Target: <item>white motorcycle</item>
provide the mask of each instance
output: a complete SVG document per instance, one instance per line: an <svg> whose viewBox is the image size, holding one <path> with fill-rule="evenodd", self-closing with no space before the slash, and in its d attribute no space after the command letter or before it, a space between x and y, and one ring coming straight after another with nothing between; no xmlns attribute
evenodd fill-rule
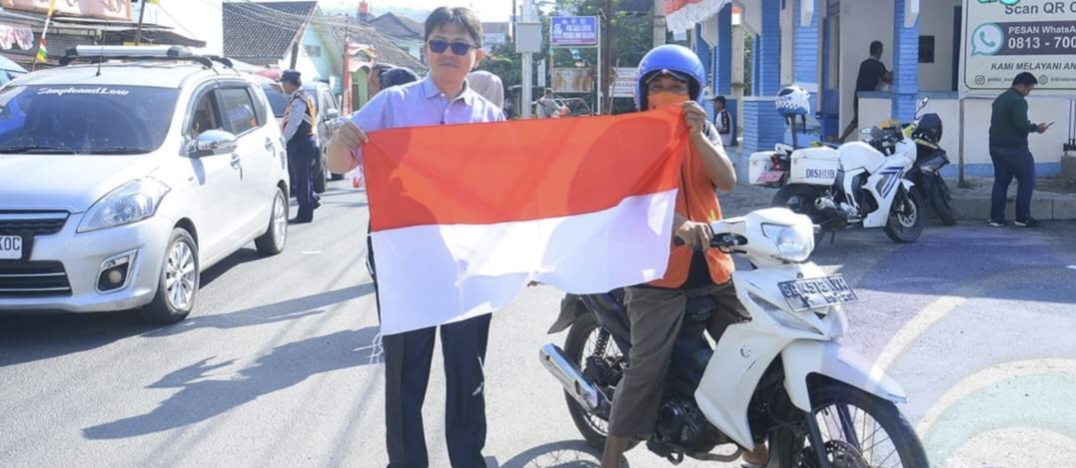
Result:
<svg viewBox="0 0 1076 468"><path fill-rule="evenodd" d="M861 132L862 141L848 143L835 148L829 146L794 150L784 145L778 145L773 153L764 152L751 155L750 178L753 184L780 188L770 206L787 207L798 213L807 215L826 232L834 233L839 230L856 227L871 228L882 227L893 242L908 243L916 241L923 232L926 222L925 205L919 190L913 190L914 183L907 178L917 160L918 149L916 143L898 123L891 122ZM927 101L923 100L920 104L920 111Z"/></svg>
<svg viewBox="0 0 1076 468"><path fill-rule="evenodd" d="M855 294L841 275L829 275L807 259L815 246L811 219L784 208L767 208L742 217L713 222L713 246L744 257L756 268L732 273L738 299L750 314L730 325L717 338L716 350L704 336L708 323L721 309L711 296L689 299L675 347L660 406L659 418L646 447L677 465L687 457L707 461L731 462L765 442L770 454L766 468L864 468L879 463L919 468L929 467L922 443L894 404L906 402L902 388L838 341L848 327L843 304L857 300ZM607 294L567 296L550 334L570 328L564 350L550 343L542 348L539 359L564 387L571 417L586 441L599 449L603 446L612 397L630 357L630 327L619 290Z"/></svg>

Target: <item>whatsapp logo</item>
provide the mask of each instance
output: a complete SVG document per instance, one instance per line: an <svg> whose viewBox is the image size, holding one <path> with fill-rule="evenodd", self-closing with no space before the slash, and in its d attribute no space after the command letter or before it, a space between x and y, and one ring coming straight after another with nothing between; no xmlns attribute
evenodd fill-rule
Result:
<svg viewBox="0 0 1076 468"><path fill-rule="evenodd" d="M1022 0L978 0L979 4L984 4L999 3L1006 6L1013 6L1019 4Z"/></svg>
<svg viewBox="0 0 1076 468"><path fill-rule="evenodd" d="M982 55L991 56L1000 52L1004 45L1004 33L1002 29L999 25L991 23L981 25L974 30L971 40L971 45L972 55Z"/></svg>

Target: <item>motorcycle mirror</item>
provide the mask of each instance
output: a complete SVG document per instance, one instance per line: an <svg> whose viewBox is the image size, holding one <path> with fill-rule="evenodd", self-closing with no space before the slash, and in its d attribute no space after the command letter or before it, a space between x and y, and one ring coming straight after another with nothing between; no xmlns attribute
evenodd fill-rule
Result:
<svg viewBox="0 0 1076 468"><path fill-rule="evenodd" d="M925 96L919 101L918 106L916 112L916 118L918 118L920 112L926 107L930 100L929 97Z"/></svg>

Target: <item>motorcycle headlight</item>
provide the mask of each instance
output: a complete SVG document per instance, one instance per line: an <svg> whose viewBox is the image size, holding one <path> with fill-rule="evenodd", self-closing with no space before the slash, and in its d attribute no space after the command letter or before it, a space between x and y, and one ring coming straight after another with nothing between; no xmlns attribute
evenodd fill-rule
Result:
<svg viewBox="0 0 1076 468"><path fill-rule="evenodd" d="M147 178L131 181L114 190L97 201L89 210L77 230L80 233L89 232L134 223L152 217L155 213L162 199L171 190L168 186L154 179Z"/></svg>
<svg viewBox="0 0 1076 468"><path fill-rule="evenodd" d="M776 244L780 257L785 260L793 262L802 262L807 260L813 250L814 244L813 227L809 224L804 223L790 226L786 225L777 225L767 224L762 226L764 235Z"/></svg>

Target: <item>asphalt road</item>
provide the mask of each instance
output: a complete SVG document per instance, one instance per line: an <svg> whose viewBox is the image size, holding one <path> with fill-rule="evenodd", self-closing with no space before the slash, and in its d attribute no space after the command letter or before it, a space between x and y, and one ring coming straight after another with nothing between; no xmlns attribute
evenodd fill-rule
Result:
<svg viewBox="0 0 1076 468"><path fill-rule="evenodd" d="M135 467L377 467L386 465L383 436L383 369L372 346L377 331L372 289L362 263L367 212L363 195L334 182L313 224L293 227L286 253L263 260L250 247L205 273L198 308L187 322L161 329L140 324L132 314L0 318L0 467L130 466ZM879 231L847 233L818 248L813 260L846 276L856 288L861 302L848 308L852 329L844 340L883 367L906 389L911 401L901 408L926 442L934 466L1067 466L1076 450L1076 342L1076 223L1052 223L1040 230L994 229L979 224L930 229L917 244L897 247ZM559 387L536 360L540 345L565 339L543 334L555 318L561 293L548 287L529 288L512 306L495 314L486 368L490 427L486 453L490 467L596 467L597 453L586 448L571 423ZM444 378L438 350L427 401L426 427L433 467L448 467L443 435ZM631 468L672 466L640 448L628 454ZM725 207L728 214L740 214L745 207ZM681 466L723 466L688 462Z"/></svg>

